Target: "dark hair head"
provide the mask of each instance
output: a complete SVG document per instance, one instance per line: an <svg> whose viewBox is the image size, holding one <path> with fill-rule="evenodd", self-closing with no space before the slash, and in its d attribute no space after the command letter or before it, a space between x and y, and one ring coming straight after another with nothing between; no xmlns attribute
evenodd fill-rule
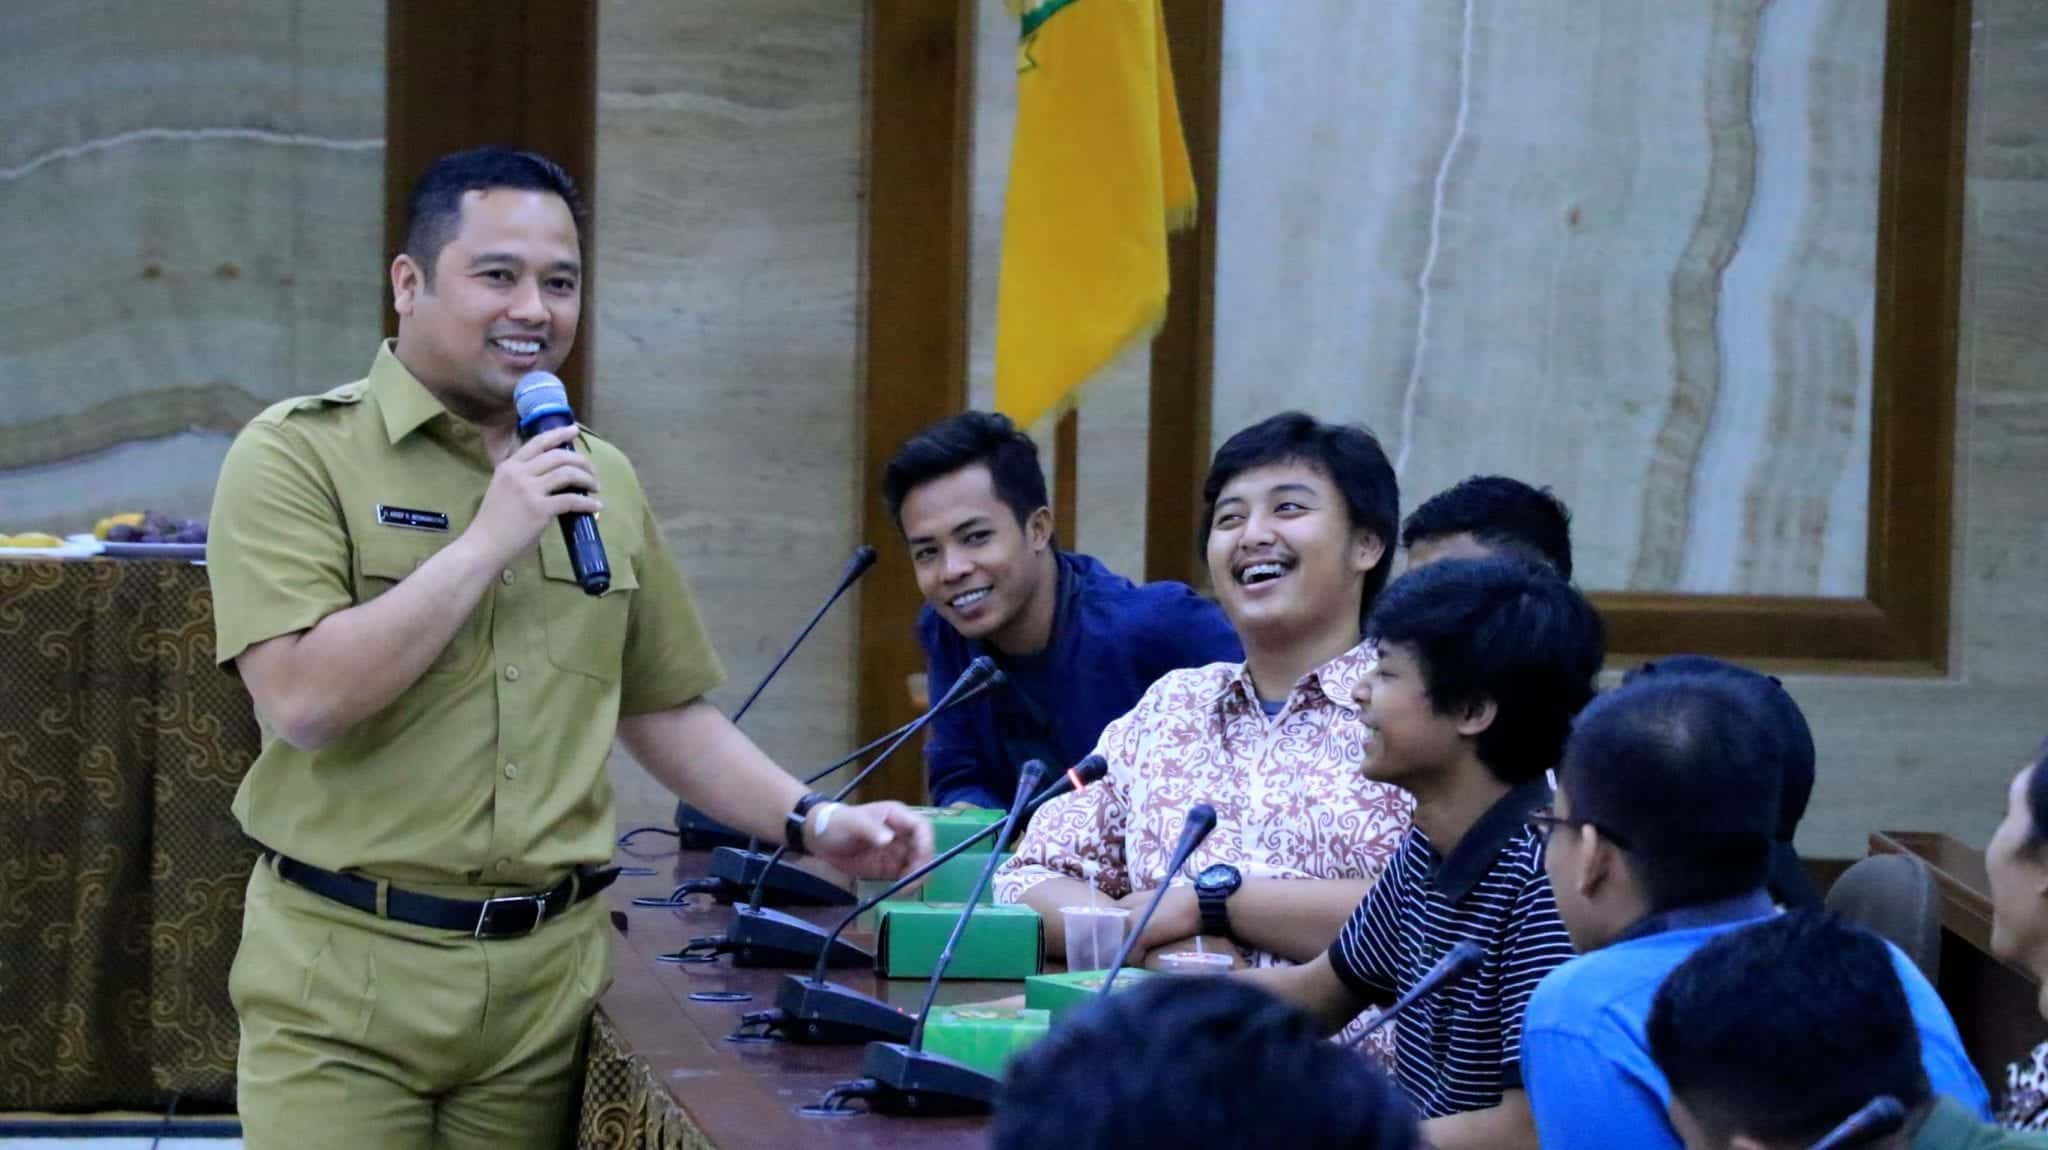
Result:
<svg viewBox="0 0 2048 1150"><path fill-rule="evenodd" d="M1512 785L1538 778L1558 763L1575 716L1594 695L1594 680L1604 660L1604 626L1587 599L1549 569L1512 556L1450 560L1411 570L1391 584L1377 601L1365 629L1368 640L1406 646L1416 656L1433 709L1443 715L1491 700L1497 709L1492 723L1476 737L1477 756L1499 779Z"/></svg>
<svg viewBox="0 0 2048 1150"><path fill-rule="evenodd" d="M2048 740L2044 740L2036 756L2028 782L2027 801L2031 824L2031 838L2037 843L2048 841Z"/></svg>
<svg viewBox="0 0 2048 1150"><path fill-rule="evenodd" d="M1259 989L1234 979L1163 977L1095 1001L1060 1022L1051 1035L1014 1059L997 1099L989 1140L992 1150L1023 1150L1051 1146L1066 1150L1108 1150L1142 1146L1201 1145L1226 1150L1410 1150L1418 1144L1415 1122L1392 1086L1368 1058L1324 1040L1308 1016Z"/></svg>
<svg viewBox="0 0 2048 1150"><path fill-rule="evenodd" d="M978 464L988 468L996 496L1011 510L1021 525L1039 509L1048 506L1047 487L1035 442L1002 414L969 410L940 421L924 429L900 447L885 468L883 480L884 497L892 518L901 530L901 506L916 487Z"/></svg>
<svg viewBox="0 0 2048 1150"><path fill-rule="evenodd" d="M1760 729L1765 748L1780 773L1779 821L1775 833L1780 842L1791 842L1810 799L1816 776L1816 751L1811 729L1800 707L1777 678L1720 659L1701 655L1681 655L1650 661L1627 673L1623 682L1632 682L1646 674L1676 674L1718 678L1735 688L1755 709L1754 719Z"/></svg>
<svg viewBox="0 0 2048 1150"><path fill-rule="evenodd" d="M1798 825L1809 802L1816 775L1816 752L1811 730L1800 708L1778 679L1720 659L1701 655L1680 655L1649 662L1627 673L1624 683L1652 674L1686 674L1718 679L1739 692L1752 708L1752 718L1767 756L1777 770L1779 781L1779 814L1766 885L1774 900L1789 908L1818 909L1824 901L1792 845Z"/></svg>
<svg viewBox="0 0 2048 1150"><path fill-rule="evenodd" d="M1764 887L1777 820L1778 772L1762 742L1746 698L1722 677L1659 673L1626 683L1592 702L1579 717L1567 745L1560 777L1573 818L1595 824L1624 852L1653 907L1660 910L1739 896Z"/></svg>
<svg viewBox="0 0 2048 1150"><path fill-rule="evenodd" d="M1667 976L1656 994L1646 1028L1650 1049L1677 1099L1719 1141L1741 1134L1772 1142L1811 1143L1881 1093L1893 1095L1911 1110L1932 1092L1921 1059L1919 1033L1889 949L1878 937L1817 912L1796 912L1724 933L1695 952Z"/></svg>
<svg viewBox="0 0 2048 1150"><path fill-rule="evenodd" d="M485 147L445 155L434 161L415 183L407 205L408 226L403 249L420 268L425 283L431 288L438 255L460 229L463 196L469 192L500 188L553 193L564 201L580 231L586 213L575 182L559 164L537 153L497 147Z"/></svg>
<svg viewBox="0 0 2048 1150"><path fill-rule="evenodd" d="M1398 479L1378 439L1363 426L1324 423L1301 411L1290 411L1269 418L1233 434L1215 453L1203 485L1204 513L1199 529L1198 554L1206 553L1219 494L1239 474L1273 464L1298 463L1309 465L1327 477L1341 492L1352 528L1370 531L1385 548L1379 562L1366 574L1360 609L1361 624L1389 577L1393 564L1399 519Z"/></svg>
<svg viewBox="0 0 2048 1150"><path fill-rule="evenodd" d="M1409 515L1401 531L1401 546L1411 548L1420 542L1466 533L1491 549L1545 564L1567 580L1573 575L1569 509L1547 488L1539 489L1505 476L1473 476L1429 498Z"/></svg>

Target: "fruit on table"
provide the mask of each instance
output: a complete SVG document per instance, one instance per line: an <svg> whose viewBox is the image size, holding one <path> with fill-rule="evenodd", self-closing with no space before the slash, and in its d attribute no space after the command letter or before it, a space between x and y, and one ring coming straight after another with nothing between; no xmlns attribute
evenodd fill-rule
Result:
<svg viewBox="0 0 2048 1150"><path fill-rule="evenodd" d="M54 536L39 532L29 532L10 535L0 534L0 548L53 548L62 546L64 541Z"/></svg>
<svg viewBox="0 0 2048 1150"><path fill-rule="evenodd" d="M102 537L109 542L125 543L198 544L207 542L207 529L204 521L173 518L152 513L130 513L111 517L101 522L106 531Z"/></svg>
<svg viewBox="0 0 2048 1150"><path fill-rule="evenodd" d="M101 540L108 540L110 531L114 526L125 526L133 528L141 527L145 519L145 512L125 512L100 519L95 526L94 535Z"/></svg>

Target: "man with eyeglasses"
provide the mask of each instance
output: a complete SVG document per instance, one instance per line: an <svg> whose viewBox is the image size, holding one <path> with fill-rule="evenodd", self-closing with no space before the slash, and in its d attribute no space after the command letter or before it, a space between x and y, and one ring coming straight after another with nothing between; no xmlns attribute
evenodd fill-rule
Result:
<svg viewBox="0 0 2048 1150"><path fill-rule="evenodd" d="M1723 677L1661 673L1634 680L1598 699L1581 714L1566 746L1554 808L1538 816L1549 837L1544 859L1556 904L1580 956L1548 973L1530 999L1521 1034L1524 1078L1543 1150L1625 1146L1635 1150L1679 1150L1682 1142L1666 1117L1671 1088L1651 1055L1646 1030L1653 999L1667 975L1710 940L1778 914L1765 884L1778 820L1779 767L1744 695ZM1923 1039L1922 1060L1935 1093L1950 1095L1981 1119L1989 1117L1989 1097L1935 991L1903 956L1895 961Z"/></svg>

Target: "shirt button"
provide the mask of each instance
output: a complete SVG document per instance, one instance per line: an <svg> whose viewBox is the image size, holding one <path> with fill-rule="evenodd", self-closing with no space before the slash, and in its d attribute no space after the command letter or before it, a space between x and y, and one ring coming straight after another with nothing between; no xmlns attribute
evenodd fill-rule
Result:
<svg viewBox="0 0 2048 1150"><path fill-rule="evenodd" d="M509 859L499 859L494 865L495 872L502 875L509 872L512 865Z"/></svg>
<svg viewBox="0 0 2048 1150"><path fill-rule="evenodd" d="M502 770L506 779L516 779L519 773L519 769L517 765L512 763L507 763Z"/></svg>
<svg viewBox="0 0 2048 1150"><path fill-rule="evenodd" d="M501 573L500 579L502 584L509 586L514 582L514 573L510 570L506 570Z"/></svg>
<svg viewBox="0 0 2048 1150"><path fill-rule="evenodd" d="M504 676L507 681L516 682L520 679L520 669L515 665L505 667Z"/></svg>

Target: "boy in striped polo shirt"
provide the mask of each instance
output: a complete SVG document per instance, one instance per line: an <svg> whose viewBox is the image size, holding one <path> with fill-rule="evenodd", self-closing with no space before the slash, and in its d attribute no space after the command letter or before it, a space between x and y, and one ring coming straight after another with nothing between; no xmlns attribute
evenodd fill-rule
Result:
<svg viewBox="0 0 2048 1150"><path fill-rule="evenodd" d="M1245 975L1315 1014L1333 1031L1365 1006L1390 1004L1460 942L1474 942L1484 955L1476 969L1399 1015L1395 1075L1422 1119L1425 1140L1439 1149L1535 1147L1535 1130L1520 1072L1520 1021L1528 997L1544 975L1574 954L1543 872L1541 830L1528 816L1550 800L1544 773L1557 763L1575 715L1591 698L1604 654L1603 626L1587 601L1554 573L1520 559L1499 557L1438 562L1409 572L1382 593L1366 628L1380 655L1354 692L1368 730L1364 775L1404 789L1416 799L1415 819L1384 876L1355 911L1327 953L1309 964Z"/></svg>

